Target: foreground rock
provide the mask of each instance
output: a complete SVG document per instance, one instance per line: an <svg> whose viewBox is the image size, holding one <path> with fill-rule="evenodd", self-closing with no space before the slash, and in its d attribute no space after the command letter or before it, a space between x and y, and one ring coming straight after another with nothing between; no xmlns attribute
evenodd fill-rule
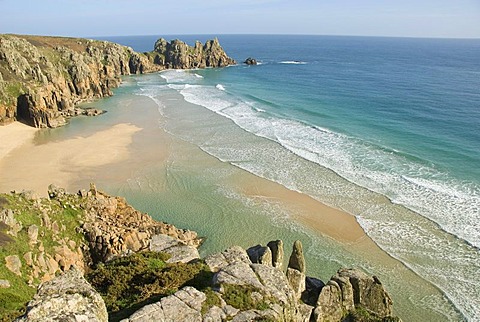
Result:
<svg viewBox="0 0 480 322"><path fill-rule="evenodd" d="M147 268L156 275L132 275L141 282L143 297L133 304L150 303L140 308L126 305L112 310L112 314L127 321L317 321L401 321L393 315L391 299L379 280L355 269L341 269L326 283L306 275L306 266L301 241L296 241L293 245L286 272L281 269L284 256L283 241L271 241L265 246L257 245L245 250L238 245L200 260L197 248L201 241L194 232L178 229L171 225L159 222L129 206L123 198L107 196L92 185L88 191L82 190L76 195L68 194L64 189L51 185L48 191L50 200L38 198L28 193L0 196L4 208L16 202L15 207L30 211L40 209L38 221L32 218L27 226L17 219L17 211L2 210L3 227L8 235L16 234L26 241L22 246L27 250L23 256L13 254L5 257L12 277L29 280L32 286L40 277L43 282L33 300L29 302L27 312L17 321L107 321L107 314L103 300L82 277L82 271L109 260L94 271L102 270L112 279L106 284L100 283L89 273L93 285L100 288L109 309L113 307L111 303L128 303L137 287L127 288L132 284L116 280L130 258L144 257ZM2 280L0 292L10 292L12 298L19 280ZM77 227L82 226L75 232L84 238L82 242L69 237L67 227ZM128 286L120 294L115 287L112 293L102 289L102 285L120 285ZM69 258L81 255L81 269ZM11 245L17 241L12 238L5 246ZM125 257L146 250L151 252ZM147 280L143 281L142 276L156 276ZM60 220L65 217L71 218L71 222ZM107 294L115 294L115 302L111 297ZM133 272L144 272L134 267ZM179 282L180 275L187 277ZM54 211L58 211L61 216L55 216ZM80 254L73 251L80 248ZM169 254L155 254L151 251ZM47 233L51 240L46 240Z"/></svg>
<svg viewBox="0 0 480 322"><path fill-rule="evenodd" d="M39 287L38 291L33 300L28 303L26 314L20 318L16 320L17 322L26 321L38 322L45 321L95 321L104 322L108 321L108 316L104 301L100 296L83 277L82 273L78 270L73 268L53 280L44 283Z"/></svg>
<svg viewBox="0 0 480 322"><path fill-rule="evenodd" d="M216 39L208 41L203 45L197 42L193 48L178 40L169 43L160 38L155 45L155 50L149 53L136 53L132 48L109 42L76 38L9 35L0 35L0 125L20 120L35 127L56 127L64 125L70 117L76 116L80 111L74 107L79 103L112 95L112 89L121 84L121 75L140 74L162 70L166 68L191 68L220 67L235 64L234 60L228 57ZM82 115L99 115L98 111L85 111Z"/></svg>

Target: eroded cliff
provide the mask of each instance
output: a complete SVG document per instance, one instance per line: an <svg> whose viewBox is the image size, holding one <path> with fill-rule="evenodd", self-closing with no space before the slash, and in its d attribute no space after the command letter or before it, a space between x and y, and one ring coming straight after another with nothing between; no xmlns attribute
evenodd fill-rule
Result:
<svg viewBox="0 0 480 322"><path fill-rule="evenodd" d="M78 103L112 95L112 89L120 84L122 75L147 73L169 68L183 69L188 68L221 67L233 64L236 62L227 56L217 39L208 41L203 45L198 41L193 48L178 40L168 42L162 38L156 42L154 51L146 53L137 53L132 48L109 42L76 38L6 35L0 35L0 124L6 124L18 119L35 127L56 127L66 124L68 118L82 113L74 108Z"/></svg>

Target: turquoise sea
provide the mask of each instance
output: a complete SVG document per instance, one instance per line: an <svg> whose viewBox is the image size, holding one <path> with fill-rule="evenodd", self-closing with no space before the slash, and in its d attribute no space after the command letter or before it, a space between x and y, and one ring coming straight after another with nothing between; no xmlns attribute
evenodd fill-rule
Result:
<svg viewBox="0 0 480 322"><path fill-rule="evenodd" d="M168 210L170 222L206 233L212 230L210 216L216 216L214 229L228 231L223 239L206 241L206 251L225 248L255 231L255 225L230 231L218 216L237 219L245 224L250 216L266 227L273 221L253 212L244 218L239 213L242 207L261 208L262 213L276 213L274 229L288 239L308 232L288 221L288 215L238 194L221 183L232 167L275 182L354 215L361 226L377 245L441 295L428 295L414 285L406 286L394 277L386 281L400 299L400 314L405 321L479 321L480 314L480 40L302 36L218 35L222 47L240 64L226 68L184 71L171 70L156 74L127 77L114 97L103 102L112 114L120 100L145 99L155 103L155 111L148 111L149 119L171 136L193 148L170 164L166 181L159 184L149 179L148 187L139 192L125 185L109 189L124 194L136 206L150 212ZM328 238L309 237L306 254L315 260L329 261L328 267L348 265L360 260L349 255L333 256L319 246L336 248ZM102 37L129 46L138 51L149 51L160 36ZM179 38L191 44L196 40L204 41L213 37L208 35L164 35L166 39ZM390 275L380 264L365 260L361 265L366 270L384 276ZM240 63L251 55L261 63L256 66L247 66ZM193 201L187 191L203 191L205 198ZM224 165L207 174L211 162L209 158ZM150 166L145 177L155 177L155 166ZM221 199L235 200L236 205L225 206ZM192 208L205 215L191 218ZM176 193L186 198L182 203L172 196ZM198 170L185 169L187 162ZM157 209L154 205L159 199L163 205Z"/></svg>

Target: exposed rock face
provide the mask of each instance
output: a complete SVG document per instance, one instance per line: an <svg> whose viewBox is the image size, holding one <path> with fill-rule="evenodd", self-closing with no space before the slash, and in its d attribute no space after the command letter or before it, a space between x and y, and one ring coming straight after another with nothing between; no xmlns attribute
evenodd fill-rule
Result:
<svg viewBox="0 0 480 322"><path fill-rule="evenodd" d="M108 42L69 38L47 37L0 35L0 70L3 80L0 84L0 96L4 99L0 104L0 123L7 123L18 118L35 127L55 127L65 124L67 118L74 115L74 105L84 101L112 95L111 89L120 85L120 76L132 73L151 71L161 69L145 59L140 59L131 48Z"/></svg>
<svg viewBox="0 0 480 322"><path fill-rule="evenodd" d="M271 241L266 245L270 248L272 255L272 265L277 268L282 269L283 265L284 256L284 252L283 241L281 240L277 240L275 241Z"/></svg>
<svg viewBox="0 0 480 322"><path fill-rule="evenodd" d="M272 266L272 253L270 249L270 248L259 245L257 245L247 249L248 256L252 262L253 263L257 263Z"/></svg>
<svg viewBox="0 0 480 322"><path fill-rule="evenodd" d="M82 226L82 230L89 244L90 254L93 264L109 260L114 257L149 249L153 235L163 234L178 239L182 246L192 246L188 248L174 248L176 254L183 250L184 254L180 257L173 259L174 260L184 261L188 258L193 259L198 255L197 247L201 244L202 240L198 238L196 232L176 228L175 226L161 222L155 220L147 214L141 212L128 205L125 199L120 197L111 197L97 190L93 184L89 192L78 192L88 196L84 206L86 214L85 222Z"/></svg>
<svg viewBox="0 0 480 322"><path fill-rule="evenodd" d="M154 62L166 66L166 68L181 69L186 69L212 67L223 67L235 64L234 60L228 56L220 45L217 38L208 41L203 45L197 41L194 47L192 47L177 39L169 42L162 38L155 43L154 50Z"/></svg>
<svg viewBox="0 0 480 322"><path fill-rule="evenodd" d="M104 301L100 296L83 277L79 270L73 268L52 280L41 285L33 300L28 303L26 314L15 321L24 321L101 321L108 322L108 316Z"/></svg>
<svg viewBox="0 0 480 322"><path fill-rule="evenodd" d="M316 307L314 311L314 321L318 322L329 321L337 321L344 317L348 312L360 307L370 313L370 315L378 319L388 318L392 316L392 300L379 281L376 277L371 277L358 270L352 269L340 269L322 289L318 298Z"/></svg>
<svg viewBox="0 0 480 322"><path fill-rule="evenodd" d="M203 45L198 41L193 48L178 39L169 43L162 38L155 43L155 51L144 54L138 53L129 47L108 42L83 39L52 37L0 35L0 125L19 119L35 127L56 127L64 125L70 117L78 115L79 111L74 108L77 103L112 95L112 89L120 84L122 75L139 74L157 71L167 68L192 68L221 67L235 64L234 60L228 57L216 39L208 41Z"/></svg>

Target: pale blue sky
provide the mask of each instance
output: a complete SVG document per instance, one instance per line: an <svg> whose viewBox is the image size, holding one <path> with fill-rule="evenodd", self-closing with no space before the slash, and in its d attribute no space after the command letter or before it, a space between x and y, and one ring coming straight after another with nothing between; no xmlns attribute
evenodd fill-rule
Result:
<svg viewBox="0 0 480 322"><path fill-rule="evenodd" d="M167 1L153 0L0 0L0 33L34 34L72 36L95 36L181 34L307 34L426 37L480 38L480 0L301 0L297 1L271 0L171 0Z"/></svg>

